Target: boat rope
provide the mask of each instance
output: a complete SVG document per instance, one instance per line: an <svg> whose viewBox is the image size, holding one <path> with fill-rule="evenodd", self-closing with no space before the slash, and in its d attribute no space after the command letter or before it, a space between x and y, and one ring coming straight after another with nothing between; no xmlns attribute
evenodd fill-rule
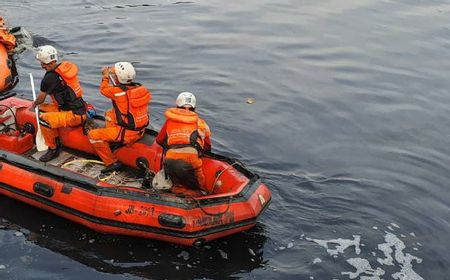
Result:
<svg viewBox="0 0 450 280"><path fill-rule="evenodd" d="M233 198L234 197L230 196L228 201L227 203L227 207L224 211L217 213L211 213L205 210L201 205L199 200L194 197L190 195L188 195L186 196L192 199L192 200L196 202L197 205L204 214L212 216L221 216L228 212L229 208L230 210L230 205Z"/></svg>
<svg viewBox="0 0 450 280"><path fill-rule="evenodd" d="M95 164L104 165L104 163L103 162L98 160L82 159L75 159L70 161L69 161L60 166L62 167L60 168L67 168L67 166L77 163L91 163ZM115 173L116 172L114 172L109 175L102 177L103 176L99 176L103 174L99 174L98 179L103 182L104 182L110 179Z"/></svg>
<svg viewBox="0 0 450 280"><path fill-rule="evenodd" d="M224 169L220 171L218 175L216 176L213 186L213 190L211 192L213 195L215 192L215 188L216 190L218 180L223 173L227 170L234 166L236 164L238 164L238 162L235 162L233 163Z"/></svg>
<svg viewBox="0 0 450 280"><path fill-rule="evenodd" d="M113 184L117 185L124 184L132 182L139 182L139 179L135 178L129 178L125 176L121 175L115 171L110 174L106 175L102 174L99 174L97 178L101 181L104 182L108 182L109 180L113 180L117 182ZM104 165L105 164L101 161L97 160L83 159L75 159L65 163L60 167L63 168L67 168L67 166L72 164L79 163L91 163L95 164ZM82 169L87 167L83 166Z"/></svg>
<svg viewBox="0 0 450 280"><path fill-rule="evenodd" d="M214 216L221 216L228 212L229 208L230 210L230 205L233 198L231 195L227 203L227 207L224 211L217 213L210 213L204 209L201 205L199 200L194 197L189 195L188 197L189 197L194 201L195 201L198 206L202 211L204 213L207 215ZM213 185L213 189L211 193L214 193L217 185L218 180L223 173L235 165L239 163L238 162L234 162L227 167L220 171L216 177L216 178Z"/></svg>
<svg viewBox="0 0 450 280"><path fill-rule="evenodd" d="M1 132L9 132L11 130L16 130L17 127L18 128L17 124L17 120L16 115L12 109L12 108L6 105L2 104L0 104L1 107L6 107L11 113L14 119L14 125L16 128L12 128L9 126L13 124L8 125L4 125L5 127L4 131Z"/></svg>
<svg viewBox="0 0 450 280"><path fill-rule="evenodd" d="M81 163L94 163L102 165L104 165L105 164L101 161L96 160L80 159L76 159L65 163L60 167L63 168L64 168L71 164L78 163L78 162Z"/></svg>

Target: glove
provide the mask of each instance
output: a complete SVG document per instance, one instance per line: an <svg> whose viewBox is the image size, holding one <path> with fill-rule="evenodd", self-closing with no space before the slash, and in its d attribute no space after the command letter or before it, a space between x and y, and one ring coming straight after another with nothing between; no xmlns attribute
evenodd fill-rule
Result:
<svg viewBox="0 0 450 280"><path fill-rule="evenodd" d="M96 115L96 111L93 105L88 103L86 109L87 107L87 111L86 113L88 118L91 119L95 117Z"/></svg>

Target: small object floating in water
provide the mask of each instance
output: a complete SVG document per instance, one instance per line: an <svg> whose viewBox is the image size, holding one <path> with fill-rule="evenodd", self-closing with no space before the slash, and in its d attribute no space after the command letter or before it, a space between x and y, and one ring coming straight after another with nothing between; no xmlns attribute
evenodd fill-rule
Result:
<svg viewBox="0 0 450 280"><path fill-rule="evenodd" d="M246 100L247 104L253 104L257 101L253 98L247 98L247 102Z"/></svg>

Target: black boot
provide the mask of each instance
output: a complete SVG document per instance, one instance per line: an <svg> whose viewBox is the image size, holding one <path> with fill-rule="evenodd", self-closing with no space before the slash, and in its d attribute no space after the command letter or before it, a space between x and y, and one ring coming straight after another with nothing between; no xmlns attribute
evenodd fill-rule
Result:
<svg viewBox="0 0 450 280"><path fill-rule="evenodd" d="M55 139L56 145L57 145L55 149L51 149L49 148L47 152L38 159L43 162L47 162L58 157L62 149L62 145L61 141L58 136L58 138Z"/></svg>
<svg viewBox="0 0 450 280"><path fill-rule="evenodd" d="M47 162L55 158L57 158L60 152L60 149L58 148L54 149L48 149L48 151L38 159L43 162Z"/></svg>
<svg viewBox="0 0 450 280"><path fill-rule="evenodd" d="M109 173L111 172L120 170L122 168L122 164L118 161L116 161L116 162L112 164L107 166L103 169L101 171L102 174Z"/></svg>

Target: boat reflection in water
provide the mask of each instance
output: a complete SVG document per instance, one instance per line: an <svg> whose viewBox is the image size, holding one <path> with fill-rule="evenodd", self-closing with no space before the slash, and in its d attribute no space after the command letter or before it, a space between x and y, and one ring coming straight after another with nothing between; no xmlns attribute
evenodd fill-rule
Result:
<svg viewBox="0 0 450 280"><path fill-rule="evenodd" d="M59 255L65 256L77 262L102 272L112 274L129 274L141 277L155 279L168 278L166 279L194 278L223 279L243 273L249 272L256 268L264 266L263 257L263 247L266 241L264 226L258 223L253 229L211 242L201 247L190 247L147 239L122 236L101 234L49 213L0 195L0 228L5 231L21 231L28 242L49 250ZM44 267L37 262L33 262L26 265L27 270L49 273L48 268ZM39 259L51 259L50 252L45 250L39 254ZM78 265L70 264L71 268ZM0 264L5 261L0 259Z"/></svg>

